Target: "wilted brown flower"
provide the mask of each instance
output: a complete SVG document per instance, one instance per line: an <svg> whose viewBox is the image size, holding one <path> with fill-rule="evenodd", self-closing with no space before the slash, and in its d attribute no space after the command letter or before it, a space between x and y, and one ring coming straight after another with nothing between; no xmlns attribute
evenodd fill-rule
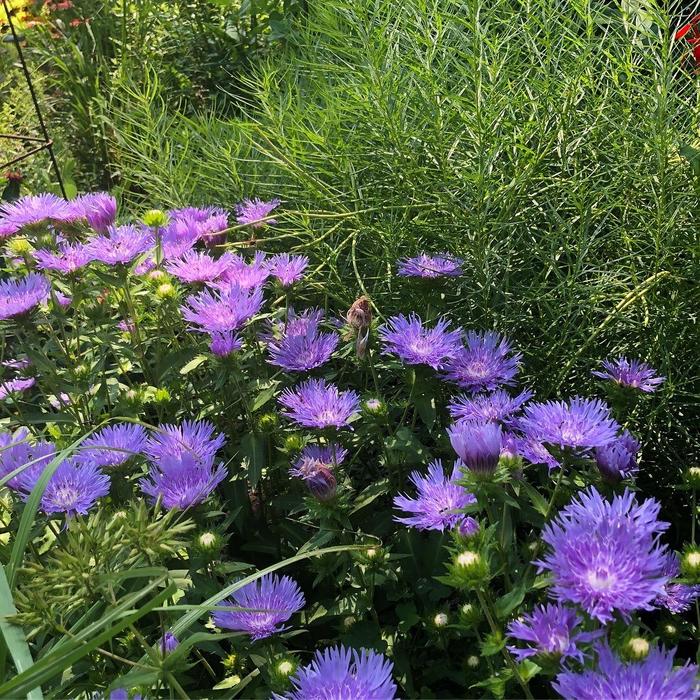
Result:
<svg viewBox="0 0 700 700"><path fill-rule="evenodd" d="M358 330L366 328L370 326L372 318L372 312L369 298L365 296L360 296L351 306L346 315L347 323L353 328Z"/></svg>

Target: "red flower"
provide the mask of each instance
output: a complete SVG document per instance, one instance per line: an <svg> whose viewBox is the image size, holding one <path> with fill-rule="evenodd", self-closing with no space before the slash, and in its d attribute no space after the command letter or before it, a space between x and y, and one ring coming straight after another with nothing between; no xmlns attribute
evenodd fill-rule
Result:
<svg viewBox="0 0 700 700"><path fill-rule="evenodd" d="M691 18L689 22L683 26L675 33L674 37L676 41L684 39L690 46L695 64L700 67L700 13Z"/></svg>

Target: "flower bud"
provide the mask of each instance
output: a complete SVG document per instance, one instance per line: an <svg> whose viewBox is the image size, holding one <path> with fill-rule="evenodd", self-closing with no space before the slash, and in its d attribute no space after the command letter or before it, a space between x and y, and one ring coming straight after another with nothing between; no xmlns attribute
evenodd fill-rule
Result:
<svg viewBox="0 0 700 700"><path fill-rule="evenodd" d="M261 431L269 433L273 432L278 428L279 422L277 414L273 413L265 413L258 418L258 426Z"/></svg>
<svg viewBox="0 0 700 700"><path fill-rule="evenodd" d="M693 581L697 581L700 580L700 549L695 546L689 546L683 554L681 561L681 571L684 576Z"/></svg>
<svg viewBox="0 0 700 700"><path fill-rule="evenodd" d="M470 602L466 602L461 607L459 613L460 619L463 624L476 625L481 618L481 609Z"/></svg>
<svg viewBox="0 0 700 700"><path fill-rule="evenodd" d="M376 416L386 414L386 404L377 398L371 398L364 401L363 406L364 409L368 414Z"/></svg>
<svg viewBox="0 0 700 700"><path fill-rule="evenodd" d="M437 628L442 628L448 625L449 619L447 613L442 612L435 615L432 621L434 626Z"/></svg>
<svg viewBox="0 0 700 700"><path fill-rule="evenodd" d="M369 327L372 320L372 314L371 305L368 297L363 296L354 301L346 315L346 320L351 327L357 330Z"/></svg>
<svg viewBox="0 0 700 700"><path fill-rule="evenodd" d="M301 435L297 434L293 434L286 437L284 444L284 448L285 452L291 453L298 452L302 450L304 446L304 439Z"/></svg>
<svg viewBox="0 0 700 700"><path fill-rule="evenodd" d="M150 227L164 227L168 222L168 215L161 210L153 209L146 212L143 217L143 222Z"/></svg>
<svg viewBox="0 0 700 700"><path fill-rule="evenodd" d="M179 642L176 636L172 632L168 631L160 638L158 645L159 650L163 656L165 656L171 653L179 646Z"/></svg>
<svg viewBox="0 0 700 700"><path fill-rule="evenodd" d="M467 516L462 519L457 526L456 531L458 538L464 541L469 541L478 535L480 531L480 525L478 521L471 517Z"/></svg>
<svg viewBox="0 0 700 700"><path fill-rule="evenodd" d="M482 477L488 477L494 473L499 463L502 441L502 430L500 426L494 423L475 423L460 421L453 425L448 431L451 444L456 453L473 474Z"/></svg>
<svg viewBox="0 0 700 700"><path fill-rule="evenodd" d="M165 388L158 388L154 393L153 398L154 402L159 403L166 403L170 401L171 397L169 391Z"/></svg>
<svg viewBox="0 0 700 700"><path fill-rule="evenodd" d="M695 490L700 490L700 466L694 466L687 469L684 475L686 482L690 486Z"/></svg>
<svg viewBox="0 0 700 700"><path fill-rule="evenodd" d="M480 587L488 578L488 564L479 552L472 550L465 550L454 556L450 565L450 572L453 579L459 586L466 588Z"/></svg>
<svg viewBox="0 0 700 700"><path fill-rule="evenodd" d="M7 245L7 250L10 255L14 256L23 257L30 254L34 249L29 240L23 237L18 237L10 240Z"/></svg>
<svg viewBox="0 0 700 700"><path fill-rule="evenodd" d="M169 275L162 270L157 269L151 270L148 274L148 281L154 283L152 284L158 285L169 281L170 279Z"/></svg>
<svg viewBox="0 0 700 700"><path fill-rule="evenodd" d="M304 479L310 493L320 501L325 502L330 500L335 496L337 489L337 481L331 470L324 466L318 465L310 475Z"/></svg>
<svg viewBox="0 0 700 700"><path fill-rule="evenodd" d="M166 282L159 285L156 290L156 296L160 299L170 299L175 297L177 293L176 289L172 283Z"/></svg>
<svg viewBox="0 0 700 700"><path fill-rule="evenodd" d="M628 640L623 649L623 655L630 660L639 660L643 659L648 655L650 647L649 642L645 639L641 637L633 637Z"/></svg>
<svg viewBox="0 0 700 700"><path fill-rule="evenodd" d="M474 655L467 656L466 663L467 667L471 669L477 669L480 664L480 660L478 656Z"/></svg>

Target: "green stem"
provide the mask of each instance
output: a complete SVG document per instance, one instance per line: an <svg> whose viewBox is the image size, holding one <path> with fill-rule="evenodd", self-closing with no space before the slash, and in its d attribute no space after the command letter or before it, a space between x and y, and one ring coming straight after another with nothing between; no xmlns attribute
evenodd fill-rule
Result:
<svg viewBox="0 0 700 700"><path fill-rule="evenodd" d="M694 546L696 542L695 532L696 528L697 502L697 491L693 486L692 499L692 508L691 531L691 541Z"/></svg>

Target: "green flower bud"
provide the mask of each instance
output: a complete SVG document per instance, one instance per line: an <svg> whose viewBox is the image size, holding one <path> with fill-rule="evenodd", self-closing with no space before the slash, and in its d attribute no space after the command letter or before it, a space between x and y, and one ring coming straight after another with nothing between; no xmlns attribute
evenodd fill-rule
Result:
<svg viewBox="0 0 700 700"><path fill-rule="evenodd" d="M648 655L650 647L649 642L645 639L641 637L631 637L624 646L622 651L623 655L630 660L639 660L643 659Z"/></svg>
<svg viewBox="0 0 700 700"><path fill-rule="evenodd" d="M472 588L481 586L488 578L489 573L488 564L482 555L478 552L471 550L465 550L454 556L450 565L450 573L453 580L458 586L466 588Z"/></svg>
<svg viewBox="0 0 700 700"><path fill-rule="evenodd" d="M171 299L176 297L177 291L174 285L169 282L164 282L156 287L156 296L160 299Z"/></svg>
<svg viewBox="0 0 700 700"><path fill-rule="evenodd" d="M154 393L153 398L154 402L159 403L166 403L170 401L171 397L169 391L165 388L158 388Z"/></svg>
<svg viewBox="0 0 700 700"><path fill-rule="evenodd" d="M447 614L443 612L439 612L434 616L432 621L433 625L437 628L442 628L446 627L449 622L449 618Z"/></svg>
<svg viewBox="0 0 700 700"><path fill-rule="evenodd" d="M75 375L78 377L87 377L90 373L90 368L86 363L81 363L76 365L74 369Z"/></svg>
<svg viewBox="0 0 700 700"><path fill-rule="evenodd" d="M480 660L478 656L474 655L467 656L466 663L467 667L471 669L477 669L480 664Z"/></svg>
<svg viewBox="0 0 700 700"><path fill-rule="evenodd" d="M693 546L688 546L683 554L681 561L681 571L684 576L694 581L700 580L700 548Z"/></svg>
<svg viewBox="0 0 700 700"><path fill-rule="evenodd" d="M700 489L700 467L694 466L687 469L684 475L685 479L689 486L696 490Z"/></svg>
<svg viewBox="0 0 700 700"><path fill-rule="evenodd" d="M470 602L466 602L461 607L459 613L460 619L464 624L471 625L477 624L481 617L481 609Z"/></svg>
<svg viewBox="0 0 700 700"><path fill-rule="evenodd" d="M148 272L148 281L156 285L158 285L170 281L170 276L162 270L156 269Z"/></svg>
<svg viewBox="0 0 700 700"><path fill-rule="evenodd" d="M19 257L23 257L30 254L34 249L28 239L21 237L10 239L7 245L7 250L10 255Z"/></svg>
<svg viewBox="0 0 700 700"><path fill-rule="evenodd" d="M387 407L384 402L377 398L370 398L363 402L362 406L366 413L376 416L385 415L387 412Z"/></svg>
<svg viewBox="0 0 700 700"><path fill-rule="evenodd" d="M293 434L286 437L284 447L285 452L291 453L298 452L302 450L304 446L304 439L301 435L297 434Z"/></svg>
<svg viewBox="0 0 700 700"><path fill-rule="evenodd" d="M161 210L153 209L146 212L143 217L143 222L150 227L164 227L168 222L168 215Z"/></svg>
<svg viewBox="0 0 700 700"><path fill-rule="evenodd" d="M269 412L262 415L258 418L258 425L259 429L263 432L272 432L276 430L279 424L279 422L277 414Z"/></svg>

